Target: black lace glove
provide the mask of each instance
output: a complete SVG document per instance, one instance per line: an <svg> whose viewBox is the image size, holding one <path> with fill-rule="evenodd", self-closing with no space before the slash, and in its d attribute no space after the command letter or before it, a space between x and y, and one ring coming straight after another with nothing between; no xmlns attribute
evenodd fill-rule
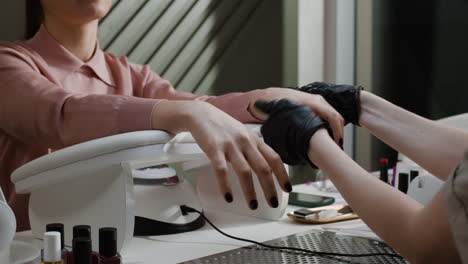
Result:
<svg viewBox="0 0 468 264"><path fill-rule="evenodd" d="M291 88L294 89L312 94L316 94L320 95L333 107L340 113L345 120L345 124L351 123L355 125L359 125L360 103L360 92L364 88L360 86L346 85L339 85L320 82L315 82L301 87L295 87Z"/></svg>
<svg viewBox="0 0 468 264"><path fill-rule="evenodd" d="M309 145L310 137L320 128L329 125L317 115L308 107L294 103L286 99L268 102L262 101L257 101L254 106L270 116L268 118L261 127L261 132L266 143L275 150L286 164L293 165L302 165L308 162L313 168L317 168L309 159L307 154Z"/></svg>

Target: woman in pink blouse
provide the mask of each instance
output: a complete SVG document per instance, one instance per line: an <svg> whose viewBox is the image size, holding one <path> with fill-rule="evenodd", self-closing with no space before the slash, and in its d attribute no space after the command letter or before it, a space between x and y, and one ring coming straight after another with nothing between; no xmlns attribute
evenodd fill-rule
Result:
<svg viewBox="0 0 468 264"><path fill-rule="evenodd" d="M18 167L53 150L93 139L131 131L155 129L175 133L189 131L211 160L216 173L221 192L227 202L233 201L230 184L226 179L227 161L231 163L239 177L246 201L252 210L257 208L256 194L252 184L251 169L258 175L266 199L272 207L279 206L272 176L273 172L284 191L291 191L291 186L279 156L257 136L249 132L241 123L262 121L266 117L252 106L259 99L267 101L282 98L287 98L308 106L329 122L337 143L343 138L343 118L320 96L307 94L288 89L271 88L243 93L233 93L220 96L202 96L176 91L170 83L151 71L149 67L130 63L125 57L116 57L101 50L97 41L98 20L107 14L111 5L111 0L80 1L76 0L41 0L43 12L43 25L31 40L12 43L0 43L0 184L18 220L18 230L29 229L27 210L29 196L16 194L9 175Z"/></svg>

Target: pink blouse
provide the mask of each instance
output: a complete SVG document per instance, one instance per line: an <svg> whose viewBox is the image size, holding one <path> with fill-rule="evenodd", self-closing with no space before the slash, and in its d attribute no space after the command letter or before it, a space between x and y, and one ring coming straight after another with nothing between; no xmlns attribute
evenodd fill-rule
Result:
<svg viewBox="0 0 468 264"><path fill-rule="evenodd" d="M157 105L160 99L198 100L209 102L244 123L257 121L247 110L250 99L250 93L232 93L221 96L204 96L176 91L170 83L151 71L150 67L130 63L126 57L118 57L102 51L97 43L96 52L88 62L84 63L59 44L47 31L45 27L41 27L37 34L29 41L10 43L0 41L0 184L10 205L14 211L18 222L18 230L29 229L28 208L29 195L17 195L9 177L13 171L22 165L51 151L93 139L126 132L152 129L151 116L153 109L157 112Z"/></svg>

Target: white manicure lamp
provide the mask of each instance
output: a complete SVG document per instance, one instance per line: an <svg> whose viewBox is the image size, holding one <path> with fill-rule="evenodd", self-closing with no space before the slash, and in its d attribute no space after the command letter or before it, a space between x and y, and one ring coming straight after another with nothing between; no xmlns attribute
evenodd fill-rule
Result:
<svg viewBox="0 0 468 264"><path fill-rule="evenodd" d="M283 216L287 205L288 194L281 191L277 192L279 204L278 208L270 208L263 196L263 192L259 181L254 174L253 181L258 197L258 210L251 210L244 200L241 186L233 169L229 168L229 178L235 199L232 203L227 203L219 191L214 171L207 157L189 133L180 133L174 137L162 131L137 131L97 139L61 149L27 163L13 172L11 178L18 193L31 193L29 207L29 218L33 235L38 238L42 237L46 224L56 222L62 223L67 227L65 231L65 245L71 245L71 226L82 224L91 225L94 249L98 249L97 229L104 226L117 227L118 233L117 250L121 252L134 236L150 236L186 232L200 228L203 224L197 214L184 214L179 207L185 205L201 210L207 209L220 210L271 220L277 220ZM197 189L188 182L183 174L196 177ZM281 189L277 181L275 181L277 191ZM257 132L252 126L252 131Z"/></svg>

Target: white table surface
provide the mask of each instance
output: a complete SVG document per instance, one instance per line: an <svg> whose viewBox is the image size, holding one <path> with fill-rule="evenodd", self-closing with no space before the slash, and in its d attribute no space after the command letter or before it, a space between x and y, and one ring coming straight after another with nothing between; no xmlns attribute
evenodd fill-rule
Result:
<svg viewBox="0 0 468 264"><path fill-rule="evenodd" d="M125 264L142 263L154 263L169 264L182 262L225 251L248 245L248 243L228 238L219 233L206 223L204 227L194 231L179 234L147 237L146 238L138 237L133 238L129 246L122 253L123 259ZM345 230L347 225L347 230L370 231L361 220L354 220L324 225L311 225L290 221L286 215L278 221L273 221L219 211L215 211L205 210L205 215L218 227L225 232L229 234L261 242L309 230L325 230L334 231ZM346 203L339 193L329 192L322 192L317 189L314 184L303 184L294 186L294 191L308 193L320 194L335 197L335 204L342 204ZM40 246L42 241L32 238L30 231L17 233L16 239L25 241L29 241ZM293 211L300 207L288 206L286 212Z"/></svg>

